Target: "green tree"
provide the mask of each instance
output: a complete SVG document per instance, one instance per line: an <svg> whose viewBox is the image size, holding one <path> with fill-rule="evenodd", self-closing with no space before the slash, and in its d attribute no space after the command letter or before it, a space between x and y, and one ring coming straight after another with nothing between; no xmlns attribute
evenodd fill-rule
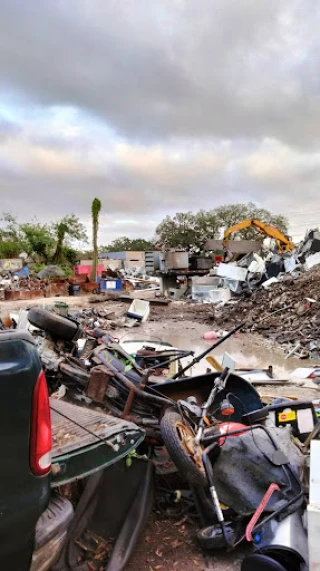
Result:
<svg viewBox="0 0 320 571"><path fill-rule="evenodd" d="M66 246L63 246L62 253L63 259L72 266L74 266L79 258L78 256L78 252L74 249L70 247Z"/></svg>
<svg viewBox="0 0 320 571"><path fill-rule="evenodd" d="M77 259L80 260L93 260L93 250L78 249L76 252ZM99 252L102 251L100 248L98 250Z"/></svg>
<svg viewBox="0 0 320 571"><path fill-rule="evenodd" d="M19 224L14 216L10 213L3 213L0 219L0 258L14 258L18 257L23 250L22 237Z"/></svg>
<svg viewBox="0 0 320 571"><path fill-rule="evenodd" d="M5 259L17 258L23 250L18 242L16 242L8 240L4 240L0 239L0 258Z"/></svg>
<svg viewBox="0 0 320 571"><path fill-rule="evenodd" d="M98 256L98 247L97 242L99 222L99 215L101 208L101 201L97 198L95 198L92 203L91 211L92 215L93 239L93 254L94 252L92 271L92 276L93 282L97 280Z"/></svg>
<svg viewBox="0 0 320 571"><path fill-rule="evenodd" d="M9 213L4 212L1 216L0 221L0 235L2 239L14 242L19 242L21 239L21 235L20 226L17 221L16 217Z"/></svg>
<svg viewBox="0 0 320 571"><path fill-rule="evenodd" d="M113 240L109 245L100 247L98 252L103 252L134 251L148 251L154 249L154 245L153 241L142 238L137 238L131 239L125 236Z"/></svg>
<svg viewBox="0 0 320 571"><path fill-rule="evenodd" d="M276 215L265 209L260 208L252 203L247 204L230 204L207 211L202 210L196 213L178 213L172 217L168 216L160 223L156 229L157 240L163 244L172 247L182 247L190 249L195 247L201 249L208 238L217 238L222 228L226 229L246 219L257 219L273 225L285 234L288 232L288 221L283 215ZM259 236L254 228L248 228L237 233L242 239L257 239Z"/></svg>
<svg viewBox="0 0 320 571"><path fill-rule="evenodd" d="M191 212L181 213L182 212L176 214L173 218L166 216L164 220L160 223L156 229L156 234L158 239L162 244L177 248L190 248L198 245L199 237L199 233L197 230L196 215Z"/></svg>
<svg viewBox="0 0 320 571"><path fill-rule="evenodd" d="M219 207L214 211L220 226L226 229L246 219L256 219L274 226L279 229L282 233L287 234L288 230L288 221L283 215L275 215L266 209L257 207L254 203L243 204L230 204ZM243 239L256 239L260 236L254 228L247 228L236 233L235 235L239 236Z"/></svg>
<svg viewBox="0 0 320 571"><path fill-rule="evenodd" d="M29 256L37 255L40 259L46 263L49 263L55 243L55 238L51 228L47 225L38 222L24 223L20 226L23 237L24 250L28 253Z"/></svg>
<svg viewBox="0 0 320 571"><path fill-rule="evenodd" d="M194 226L196 237L195 242L197 247L202 249L203 245L208 238L216 238L219 228L219 222L215 213L213 210L207 211L202 210L195 214L195 228Z"/></svg>
<svg viewBox="0 0 320 571"><path fill-rule="evenodd" d="M76 216L74 214L66 216L60 221L53 225L53 230L55 234L56 238L56 248L51 262L58 263L63 263L63 248L65 245L70 246L73 241L77 240L88 241L86 230L84 226Z"/></svg>

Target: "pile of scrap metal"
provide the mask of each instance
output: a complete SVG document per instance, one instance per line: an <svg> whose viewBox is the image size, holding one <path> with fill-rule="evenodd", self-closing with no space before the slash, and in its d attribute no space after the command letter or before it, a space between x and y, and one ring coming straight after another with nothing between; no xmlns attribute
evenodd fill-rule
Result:
<svg viewBox="0 0 320 571"><path fill-rule="evenodd" d="M192 278L192 300L197 301L202 301L218 306L233 304L242 295L247 295L257 290L269 289L279 282L297 279L305 272L309 272L315 265L320 264L320 233L317 229L307 232L303 241L297 247L277 229L255 220L247 220L228 229L225 233L225 239L220 243L225 252L224 260L208 274L201 277L197 276ZM232 252L228 250L229 234L243 228L243 224L256 226L268 236L260 244L260 249L255 248L259 242L242 241L247 246L254 245L255 249L242 255L238 253L236 262L233 258ZM189 289L179 290L174 299L180 299L189 294ZM205 248L212 248L220 241L214 240L209 240ZM234 240L234 244L240 243Z"/></svg>
<svg viewBox="0 0 320 571"><path fill-rule="evenodd" d="M88 317L88 310L79 313L77 318L62 316L55 312L35 307L21 313L20 318L15 325L19 328L27 328L33 334L47 379L51 395L58 391L57 396L68 394L68 396L89 404L93 403L101 405L117 416L134 417L140 424L152 426L159 423L155 412L158 402L163 403L163 399L154 398L155 406L149 405L145 411L141 403L150 400L148 386L167 380L168 376L178 372L182 368L183 358L192 355L192 351L183 351L173 348L168 344L139 343L137 348L132 342L127 345L131 355L121 345L118 340L97 327L97 321L92 311ZM86 313L86 330L79 324ZM136 355L136 360L131 356L132 352ZM92 330L88 330L88 326L92 326Z"/></svg>
<svg viewBox="0 0 320 571"><path fill-rule="evenodd" d="M34 307L28 315L52 396L79 400L92 407L97 405L115 416L130 420L145 428L150 459L159 457L159 450L167 450L181 478L191 489L197 511L198 539L202 548L207 550L234 549L241 543L247 542L253 546L253 550L242 563L242 571L251 571L263 562L265 570L302 571L308 568L308 547L304 516L308 500L307 471L310 441L320 432L313 402L278 398L264 401L250 383L227 368L220 372L191 377L182 377L191 364L186 365L169 380L165 377L155 384L152 372L157 369L165 369L173 354L151 354L153 348L145 349L140 356L140 362L127 353L114 339L98 329L85 333L77 321ZM239 325L214 345L219 344L243 326ZM192 361L197 361L209 352L210 348ZM187 355L174 355L178 359Z"/></svg>
<svg viewBox="0 0 320 571"><path fill-rule="evenodd" d="M212 315L216 327L232 327L239 319L245 317L246 321L245 329L249 331L257 331L267 338L281 345L288 355L296 355L302 358L310 358L320 360L320 346L319 342L320 322L319 269L316 267L307 273L301 274L297 279L290 276L275 285L269 290L260 290L252 292L250 296L244 295L234 304L224 306L222 310L214 309Z"/></svg>
<svg viewBox="0 0 320 571"><path fill-rule="evenodd" d="M242 565L242 571L255 571L260 563L265 570L292 571L308 570L308 541L306 525L306 509L308 502L308 470L310 441L318 437L319 429L315 408L311 401L296 401L286 398L274 399L266 403L246 381L226 370L215 376L214 383L206 376L161 385L157 392L172 399L174 403L164 411L161 421L161 432L165 445L178 469L189 481L197 500L198 509L203 522L197 536L204 550L235 549L240 543L247 542L254 546L253 552L246 557Z"/></svg>
<svg viewBox="0 0 320 571"><path fill-rule="evenodd" d="M232 263L224 263L220 264L217 271L217 275L226 280L226 284L233 293L239 294L253 290L262 287L266 289L277 283L289 278L293 279L297 279L303 272L307 272L316 265L320 263L320 233L318 228L307 232L303 241L296 247L289 241L285 248L280 248L276 241L269 238L265 239L262 243L260 253L253 252L246 255L236 262Z"/></svg>

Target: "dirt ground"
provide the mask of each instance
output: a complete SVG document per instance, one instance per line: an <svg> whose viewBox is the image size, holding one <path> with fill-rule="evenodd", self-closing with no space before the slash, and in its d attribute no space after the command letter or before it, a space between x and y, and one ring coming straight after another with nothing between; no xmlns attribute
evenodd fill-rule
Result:
<svg viewBox="0 0 320 571"><path fill-rule="evenodd" d="M244 555L244 549L239 549L234 553L218 552L214 555L203 554L197 545L194 531L194 527L187 523L183 523L165 519L159 519L154 513L151 517L148 525L144 532L126 571L218 571L240 571L241 567L241 562Z"/></svg>
<svg viewBox="0 0 320 571"><path fill-rule="evenodd" d="M240 571L244 550L239 548L235 553L218 552L209 556L202 553L196 541L194 526L187 521L181 522L153 513L130 562L126 571L189 571L193 570ZM198 355L211 345L202 338L204 332L215 328L210 309L207 305L195 306L179 302L161 307L152 307L148 322L134 329L122 329L114 332L120 339L144 339L149 338L166 340L178 348L191 349ZM300 366L315 365L314 361L300 361L295 358L285 359L283 351L279 348L272 348L259 335L237 334L211 353L214 357L221 361L225 351L232 355L239 367L253 368L273 366L275 377L283 379L288 379L292 370ZM294 386L285 384L280 387L268 386L258 387L262 395L275 395L319 398L320 391L311 381L296 382ZM0 311L11 311L18 312L20 308L34 305L53 306L55 299L45 299L34 302L0 302ZM57 298L57 301L66 301L71 308L90 307L90 297L79 298ZM128 304L112 301L103 301L91 306L109 308L124 313ZM207 365L206 361L201 361L193 370L193 374L205 372Z"/></svg>

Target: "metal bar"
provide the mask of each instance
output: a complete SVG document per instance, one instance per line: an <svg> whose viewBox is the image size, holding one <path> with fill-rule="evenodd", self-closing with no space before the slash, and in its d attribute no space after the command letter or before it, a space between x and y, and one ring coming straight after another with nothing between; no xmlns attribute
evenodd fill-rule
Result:
<svg viewBox="0 0 320 571"><path fill-rule="evenodd" d="M131 389L128 396L124 409L121 415L122 418L126 418L129 415L134 398L135 394L135 390Z"/></svg>
<svg viewBox="0 0 320 571"><path fill-rule="evenodd" d="M182 375L189 369L201 360L209 353L216 348L242 328L246 324L243 322L232 330L210 347L201 354L193 359L190 363L179 372L175 374L172 378L174 380L178 377Z"/></svg>

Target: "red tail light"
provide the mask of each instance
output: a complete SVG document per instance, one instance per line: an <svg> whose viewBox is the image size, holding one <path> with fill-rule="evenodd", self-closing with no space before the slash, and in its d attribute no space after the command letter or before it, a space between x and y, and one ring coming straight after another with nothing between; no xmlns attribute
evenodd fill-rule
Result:
<svg viewBox="0 0 320 571"><path fill-rule="evenodd" d="M48 474L51 468L51 459L52 437L50 410L48 391L45 375L42 370L38 378L33 392L32 403L31 423L30 442L30 467L33 474L37 476L42 476Z"/></svg>

